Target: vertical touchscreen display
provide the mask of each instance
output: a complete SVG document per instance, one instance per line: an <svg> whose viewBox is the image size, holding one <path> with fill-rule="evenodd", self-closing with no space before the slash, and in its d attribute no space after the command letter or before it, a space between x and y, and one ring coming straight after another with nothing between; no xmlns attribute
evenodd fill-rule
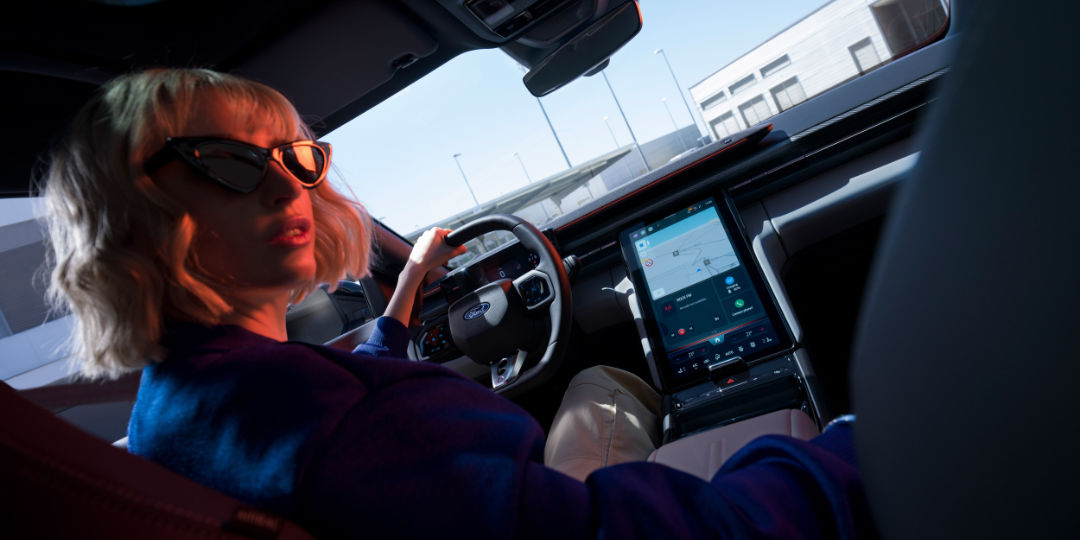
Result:
<svg viewBox="0 0 1080 540"><path fill-rule="evenodd" d="M646 289L638 293L647 297L646 302L658 329L668 361L669 376L675 381L706 372L710 364L736 356L749 360L767 353L779 344L775 331L743 260L733 245L731 237L719 215L714 201L710 199L689 207L654 223L629 231L626 238L629 242Z"/></svg>

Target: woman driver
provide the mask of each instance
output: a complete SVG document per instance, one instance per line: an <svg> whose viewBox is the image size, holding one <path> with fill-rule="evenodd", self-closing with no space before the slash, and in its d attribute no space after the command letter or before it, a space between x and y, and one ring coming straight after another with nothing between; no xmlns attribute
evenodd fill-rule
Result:
<svg viewBox="0 0 1080 540"><path fill-rule="evenodd" d="M834 428L810 443L777 437L759 439L730 460L710 483L657 464L638 462L599 469L582 482L543 465L544 433L527 413L481 386L438 366L403 360L412 295L426 273L462 251L444 244L445 230L434 229L421 236L400 276L395 294L369 341L353 353L285 341L285 309L317 285L367 272L370 225L361 207L338 194L324 181L332 153L328 144L316 142L290 103L276 91L257 83L205 70L153 70L112 80L82 109L53 155L45 186L53 270L50 295L75 314L74 355L84 376L109 377L142 367L143 377L129 427L129 450L205 484L292 519L319 536L579 537L758 536L848 537L871 529L852 455L849 427Z"/></svg>

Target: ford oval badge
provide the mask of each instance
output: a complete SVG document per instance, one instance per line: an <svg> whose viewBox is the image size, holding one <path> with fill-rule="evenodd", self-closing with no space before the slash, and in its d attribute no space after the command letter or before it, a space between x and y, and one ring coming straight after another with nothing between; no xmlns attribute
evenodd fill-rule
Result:
<svg viewBox="0 0 1080 540"><path fill-rule="evenodd" d="M489 310L491 304L487 302L483 302L467 310L464 315L464 320L472 320L480 317Z"/></svg>

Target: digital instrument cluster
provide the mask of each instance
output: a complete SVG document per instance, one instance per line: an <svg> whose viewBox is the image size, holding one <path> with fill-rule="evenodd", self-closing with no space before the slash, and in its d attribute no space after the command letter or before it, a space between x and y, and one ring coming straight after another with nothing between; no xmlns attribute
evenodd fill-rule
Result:
<svg viewBox="0 0 1080 540"><path fill-rule="evenodd" d="M474 262L451 273L444 277L439 285L449 305L464 295L484 285L503 279L514 279L535 268L539 263L539 256L535 253L528 250L519 243L514 243L488 255L483 259Z"/></svg>

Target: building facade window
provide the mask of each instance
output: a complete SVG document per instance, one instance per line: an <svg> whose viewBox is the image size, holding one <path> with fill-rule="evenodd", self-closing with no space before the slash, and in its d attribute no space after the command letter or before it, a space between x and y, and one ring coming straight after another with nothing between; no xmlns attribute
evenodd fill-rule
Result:
<svg viewBox="0 0 1080 540"><path fill-rule="evenodd" d="M772 113L764 97L760 95L739 106L739 110L747 126L753 126L770 117Z"/></svg>
<svg viewBox="0 0 1080 540"><path fill-rule="evenodd" d="M45 248L41 234L41 225L34 219L0 227L0 238L6 245L0 248L0 337L19 333L41 325L64 315L49 309L45 301L44 281L39 274L45 257Z"/></svg>
<svg viewBox="0 0 1080 540"><path fill-rule="evenodd" d="M741 127L733 113L730 111L710 121L710 124L718 139L722 139L739 131Z"/></svg>
<svg viewBox="0 0 1080 540"><path fill-rule="evenodd" d="M880 64L881 61L869 37L867 37L854 44L849 47L849 51L860 74L863 74Z"/></svg>
<svg viewBox="0 0 1080 540"><path fill-rule="evenodd" d="M779 111L784 111L806 100L806 95L797 77L793 77L776 86L771 89L771 93Z"/></svg>
<svg viewBox="0 0 1080 540"><path fill-rule="evenodd" d="M893 56L922 46L946 25L948 18L948 4L940 0L878 0L869 6L872 14L880 30L886 46Z"/></svg>
<svg viewBox="0 0 1080 540"><path fill-rule="evenodd" d="M765 78L777 72L791 64L789 55L785 54L780 57L767 64L760 69L761 78Z"/></svg>
<svg viewBox="0 0 1080 540"><path fill-rule="evenodd" d="M754 74L751 74L737 81L729 87L728 92L733 96L739 92L744 90L753 84L756 80Z"/></svg>
<svg viewBox="0 0 1080 540"><path fill-rule="evenodd" d="M707 98L701 102L701 108L705 110L709 109L727 100L727 94L722 90L717 93Z"/></svg>

